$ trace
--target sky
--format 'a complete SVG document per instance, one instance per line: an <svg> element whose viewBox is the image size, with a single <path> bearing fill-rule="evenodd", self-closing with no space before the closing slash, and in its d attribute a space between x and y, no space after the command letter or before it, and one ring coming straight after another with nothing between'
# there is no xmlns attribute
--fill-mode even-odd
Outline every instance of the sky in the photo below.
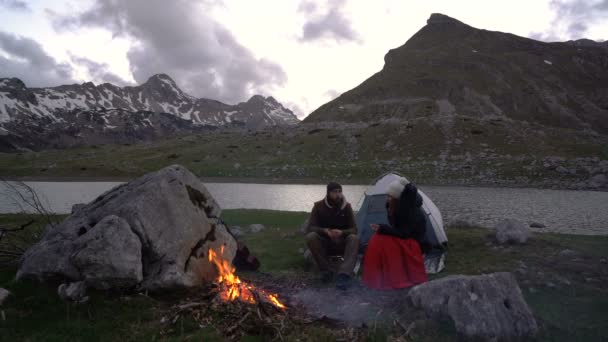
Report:
<svg viewBox="0 0 608 342"><path fill-rule="evenodd" d="M402 45L425 24L431 13L443 13L475 27L511 33L544 41L561 41L584 38L600 41L608 39L608 0L513 0L509 1L475 0L327 0L171 0L0 0L0 77L19 77L29 88L91 81L97 84L107 82L122 85L141 84L154 74L165 73L172 77L181 89L194 96L215 99L232 105L244 101L256 94L274 97L302 118L323 104L358 85L383 67L385 53Z"/></svg>

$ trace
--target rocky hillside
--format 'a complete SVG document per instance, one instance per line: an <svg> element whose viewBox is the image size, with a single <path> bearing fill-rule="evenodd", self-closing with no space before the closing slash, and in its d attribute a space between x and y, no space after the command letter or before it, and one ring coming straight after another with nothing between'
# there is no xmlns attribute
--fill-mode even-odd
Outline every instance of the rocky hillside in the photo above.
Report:
<svg viewBox="0 0 608 342"><path fill-rule="evenodd" d="M150 139L178 133L187 133L220 127L260 128L270 126L296 125L299 121L292 111L286 108L273 98L256 95L246 102L230 105L214 100L193 97L183 92L168 75L159 74L153 76L144 84L137 86L118 87L108 83L97 85L90 83L69 85L47 88L28 88L20 79L10 78L0 79L0 150L35 149L46 147L65 147L84 143L127 142Z"/></svg>
<svg viewBox="0 0 608 342"><path fill-rule="evenodd" d="M507 124L514 121L602 134L608 134L608 44L585 40L571 41L563 43L546 43L506 33L478 29L442 14L433 14L425 26L402 46L387 52L383 69L358 86L314 111L305 122L342 121L354 122L361 121L374 122L389 118L410 121L422 120L439 122L448 132L455 120L466 118L472 121L488 124L493 121L500 121Z"/></svg>

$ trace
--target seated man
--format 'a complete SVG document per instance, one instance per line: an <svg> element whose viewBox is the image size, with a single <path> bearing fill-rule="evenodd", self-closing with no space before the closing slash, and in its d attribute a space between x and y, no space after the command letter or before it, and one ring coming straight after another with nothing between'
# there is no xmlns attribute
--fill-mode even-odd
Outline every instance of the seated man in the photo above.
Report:
<svg viewBox="0 0 608 342"><path fill-rule="evenodd" d="M322 200L315 203L310 216L306 239L307 245L322 275L322 281L327 282L331 280L333 276L330 266L328 256L341 255L345 258L338 271L336 286L341 289L346 289L349 285L357 259L359 244L354 214L351 206L342 195L342 188L340 184L332 182L327 185L326 197Z"/></svg>

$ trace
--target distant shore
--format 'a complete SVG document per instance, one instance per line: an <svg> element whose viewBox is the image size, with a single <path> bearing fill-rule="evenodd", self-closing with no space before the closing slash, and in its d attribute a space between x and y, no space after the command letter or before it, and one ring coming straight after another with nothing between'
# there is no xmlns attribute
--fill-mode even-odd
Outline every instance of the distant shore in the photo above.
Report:
<svg viewBox="0 0 608 342"><path fill-rule="evenodd" d="M278 177L268 178L242 177L198 177L204 183L231 183L254 184L317 185L324 185L331 181L336 181L344 185L361 185L365 186L373 184L375 179L343 179L337 178L333 179L305 178L282 178ZM450 187L485 188L542 189L547 190L580 191L606 192L606 190L598 189L581 189L543 186L543 184L490 183L471 183L449 182L438 183L434 182L419 182L415 183L421 187L430 186ZM117 176L35 176L13 177L0 177L8 181L39 182L128 182L139 177Z"/></svg>
<svg viewBox="0 0 608 342"><path fill-rule="evenodd" d="M255 184L301 184L322 185L332 180L326 180L315 178L258 178L236 177L198 177L203 183L232 183ZM115 176L113 177L103 176L27 176L23 177L3 177L4 180L11 181L36 182L128 182L138 177ZM368 185L372 183L374 179L334 179L342 184L349 185Z"/></svg>

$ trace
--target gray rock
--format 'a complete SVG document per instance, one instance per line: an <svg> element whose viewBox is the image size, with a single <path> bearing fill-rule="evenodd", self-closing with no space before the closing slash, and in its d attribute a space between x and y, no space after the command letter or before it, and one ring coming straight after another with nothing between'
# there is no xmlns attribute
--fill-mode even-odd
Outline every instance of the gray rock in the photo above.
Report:
<svg viewBox="0 0 608 342"><path fill-rule="evenodd" d="M568 249L566 249L559 252L558 255L564 257L573 257L578 255L579 254L575 251Z"/></svg>
<svg viewBox="0 0 608 342"><path fill-rule="evenodd" d="M251 233L258 233L264 230L265 228L265 226L261 224L253 224L249 226L249 229Z"/></svg>
<svg viewBox="0 0 608 342"><path fill-rule="evenodd" d="M84 281L77 282L66 284L66 283L59 285L58 290L58 294L61 299L65 301L80 302L84 302L88 300L88 298L86 295L86 291L87 287Z"/></svg>
<svg viewBox="0 0 608 342"><path fill-rule="evenodd" d="M230 226L229 229L233 236L237 239L238 239L245 235L245 233L241 227L239 226Z"/></svg>
<svg viewBox="0 0 608 342"><path fill-rule="evenodd" d="M2 306L4 302L11 294L9 291L3 288L0 288L0 306Z"/></svg>
<svg viewBox="0 0 608 342"><path fill-rule="evenodd" d="M75 241L75 253L72 257L72 262L80 272L87 285L94 288L101 289L132 287L140 283L143 279L141 256L142 244L125 219L110 214L104 218L89 231Z"/></svg>
<svg viewBox="0 0 608 342"><path fill-rule="evenodd" d="M42 281L61 279L70 282L85 280L90 286L105 288L129 286L139 282L142 289L155 290L194 286L216 279L216 267L208 261L207 253L210 248L219 251L224 245L224 258L232 262L236 252L236 242L219 219L221 209L197 177L182 166L173 165L113 188L67 218L59 225L45 233L41 241L31 247L23 256L16 279L34 279ZM101 253L106 257L94 257L94 251ZM103 271L102 275L95 275L95 271Z"/></svg>
<svg viewBox="0 0 608 342"><path fill-rule="evenodd" d="M594 175L594 176L587 180L587 183L588 187L593 189L606 188L608 187L608 178L606 175L602 174L597 174L599 175Z"/></svg>
<svg viewBox="0 0 608 342"><path fill-rule="evenodd" d="M73 214L81 209L87 205L82 203L76 203L78 204L74 204L71 209L71 214Z"/></svg>
<svg viewBox="0 0 608 342"><path fill-rule="evenodd" d="M514 219L505 219L497 224L496 229L496 239L499 244L510 243L526 243L530 233L530 230L528 226L522 222Z"/></svg>
<svg viewBox="0 0 608 342"><path fill-rule="evenodd" d="M408 297L415 307L421 308L430 316L448 318L452 320L458 332L469 338L475 338L505 340L524 338L535 335L538 328L535 320L523 297L520 289L514 277L509 273L503 272L477 276L454 275L439 279L413 287L408 294Z"/></svg>

